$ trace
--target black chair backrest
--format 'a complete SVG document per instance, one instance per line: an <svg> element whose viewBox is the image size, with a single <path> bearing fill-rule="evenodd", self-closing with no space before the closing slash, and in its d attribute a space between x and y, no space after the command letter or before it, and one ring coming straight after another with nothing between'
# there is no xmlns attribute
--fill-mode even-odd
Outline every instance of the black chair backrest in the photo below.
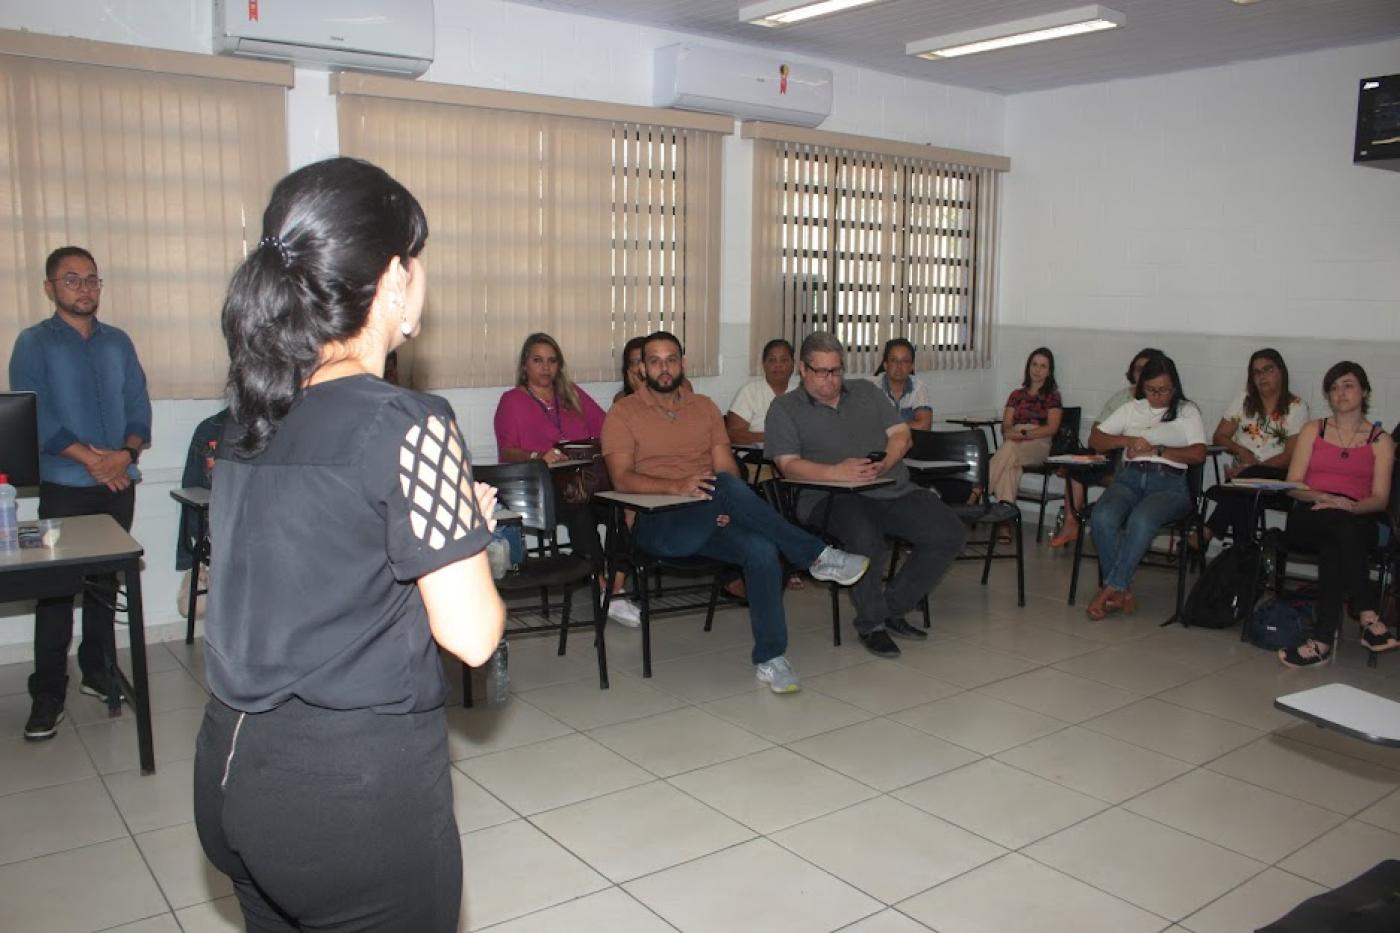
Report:
<svg viewBox="0 0 1400 933"><path fill-rule="evenodd" d="M1392 469L1390 493L1388 503L1387 514L1393 533L1400 532L1400 457L1397 457Z"/></svg>
<svg viewBox="0 0 1400 933"><path fill-rule="evenodd" d="M516 463L473 466L475 480L488 483L498 489L497 501L502 508L521 513L524 528L552 539L555 534L557 519L555 512L554 491L548 467L541 459Z"/></svg>
<svg viewBox="0 0 1400 933"><path fill-rule="evenodd" d="M1061 429L1069 429L1077 438L1079 434L1082 422L1082 406L1062 407Z"/></svg>
<svg viewBox="0 0 1400 933"><path fill-rule="evenodd" d="M969 464L968 469L960 473L940 475L939 479L965 482L987 488L989 456L986 436L980 428L970 430L942 431L912 430L913 444L907 456L914 459L927 460L960 461Z"/></svg>

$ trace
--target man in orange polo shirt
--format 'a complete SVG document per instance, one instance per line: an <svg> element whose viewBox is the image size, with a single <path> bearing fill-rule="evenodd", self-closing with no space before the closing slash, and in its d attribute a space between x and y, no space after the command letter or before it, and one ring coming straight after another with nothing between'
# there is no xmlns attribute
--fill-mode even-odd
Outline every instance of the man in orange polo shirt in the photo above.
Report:
<svg viewBox="0 0 1400 933"><path fill-rule="evenodd" d="M617 402L609 411L602 430L602 449L613 485L620 492L678 495L697 499L696 505L638 516L634 532L640 547L658 556L677 557L699 554L742 565L755 641L752 657L757 678L777 693L797 692L801 685L784 655L787 646L780 553L792 566L807 568L814 578L852 586L867 571L869 559L826 546L820 539L788 523L746 485L740 476L719 409L708 397L696 394L685 384L683 348L678 338L664 331L650 335L642 350L647 385Z"/></svg>

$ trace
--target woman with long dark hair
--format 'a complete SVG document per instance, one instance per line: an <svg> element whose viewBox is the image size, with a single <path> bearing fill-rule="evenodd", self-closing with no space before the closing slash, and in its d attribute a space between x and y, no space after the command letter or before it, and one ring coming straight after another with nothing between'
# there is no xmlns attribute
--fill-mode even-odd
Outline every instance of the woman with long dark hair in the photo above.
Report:
<svg viewBox="0 0 1400 933"><path fill-rule="evenodd" d="M474 482L465 443L446 401L390 385L381 378L386 355L419 331L427 276L419 256L429 230L420 205L402 185L370 163L340 157L303 167L278 183L263 216L263 237L233 275L221 316L229 353L230 424L218 449L210 524L218 566L209 598L205 664L211 694L196 747L195 820L206 855L233 882L247 930L454 931L460 909L461 853L452 806L440 645L469 664L483 665L498 643L505 614L484 554L493 527L494 489Z"/></svg>
<svg viewBox="0 0 1400 933"><path fill-rule="evenodd" d="M1212 442L1226 448L1234 460L1226 470L1227 480L1239 477L1283 480L1290 462L1298 435L1308 421L1309 411L1305 401L1290 392L1288 368L1281 355L1271 347L1254 351L1249 359L1245 387L1228 408L1215 430ZM1248 518L1249 502L1238 494L1215 497L1216 507L1205 525L1203 547L1214 537L1231 534L1237 537L1249 530L1242 527Z"/></svg>
<svg viewBox="0 0 1400 933"><path fill-rule="evenodd" d="M989 461L989 486L997 501L1015 503L1024 467L1041 464L1049 454L1052 440L1058 430L1063 414L1061 399L1054 376L1054 355L1047 347L1039 347L1029 354L1025 363L1022 385L1010 394L1004 407L1002 424L1004 441ZM1011 543L1010 526L1004 526L999 534L1006 543Z"/></svg>
<svg viewBox="0 0 1400 933"><path fill-rule="evenodd" d="M1113 611L1135 612L1136 602L1130 587L1136 568L1161 526L1187 514L1193 507L1187 480L1188 467L1204 462L1207 452L1199 408L1186 397L1174 360L1164 354L1154 352L1141 369L1134 399L1092 429L1088 444L1100 454L1122 449L1124 459L1111 486L1095 505L1089 521L1104 584L1086 609L1090 619L1100 620Z"/></svg>
<svg viewBox="0 0 1400 933"><path fill-rule="evenodd" d="M614 403L634 393L645 384L645 369L642 350L646 341L646 336L636 336L626 341L620 361L621 387L613 399Z"/></svg>
<svg viewBox="0 0 1400 933"><path fill-rule="evenodd" d="M1086 481L1091 481L1098 485L1107 485L1112 479L1110 468L1106 466L1094 471L1081 473L1082 478L1065 477L1067 490L1068 506L1064 511L1064 523L1060 532L1051 538L1048 543L1051 548L1065 547L1076 541L1080 533L1078 514L1082 512L1086 504L1087 490ZM1138 378L1142 369L1150 357L1161 352L1153 348L1143 348L1134 355L1125 373L1127 385L1110 397L1101 410L1091 429L1106 420L1121 407L1134 401ZM1059 475L1066 476L1063 470Z"/></svg>
<svg viewBox="0 0 1400 933"><path fill-rule="evenodd" d="M1297 502L1288 519L1285 538L1290 545L1318 556L1318 601L1310 639L1303 644L1279 651L1280 662L1291 668L1328 663L1345 602L1359 617L1361 642L1375 653L1400 647L1400 642L1378 615L1377 593L1370 580L1367 551L1377 538L1376 516L1388 507L1395 451L1394 439L1368 418L1371 386L1363 367L1347 360L1330 367L1322 383L1332 415L1306 425L1299 435L1286 478L1303 486L1289 493Z"/></svg>

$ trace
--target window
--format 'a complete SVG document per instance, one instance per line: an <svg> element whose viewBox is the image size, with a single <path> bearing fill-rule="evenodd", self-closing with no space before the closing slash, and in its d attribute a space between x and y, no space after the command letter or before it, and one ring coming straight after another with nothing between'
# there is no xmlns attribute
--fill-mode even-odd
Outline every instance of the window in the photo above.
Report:
<svg viewBox="0 0 1400 933"><path fill-rule="evenodd" d="M0 192L0 213L10 218L0 230L0 364L6 370L17 332L53 313L41 285L45 258L54 248L75 243L93 252L104 280L100 319L126 330L135 344L154 398L211 398L223 393L228 363L219 318L230 274L260 234L261 217L271 188L286 171L285 96L293 75L287 66L0 31L0 126L7 127L0 149L7 184Z"/></svg>
<svg viewBox="0 0 1400 933"><path fill-rule="evenodd" d="M758 124L745 125L745 135L755 138L753 301L753 360L766 340L782 335L797 344L813 330L830 330L847 346L847 368L858 373L875 370L885 340L903 336L917 345L919 368L966 368L990 365L990 325L995 278L998 171L1010 164L1000 158L929 150L925 147ZM944 160L948 155L971 157L986 165Z"/></svg>
<svg viewBox="0 0 1400 933"><path fill-rule="evenodd" d="M530 332L545 331L559 340L575 381L614 381L623 344L632 336L667 328L685 341L690 373L705 376L718 371L720 145L732 119L349 74L337 76L342 152L378 163L407 186L425 207L431 232L423 255L430 282L422 335L401 352L401 368L418 388L514 385L520 343Z"/></svg>

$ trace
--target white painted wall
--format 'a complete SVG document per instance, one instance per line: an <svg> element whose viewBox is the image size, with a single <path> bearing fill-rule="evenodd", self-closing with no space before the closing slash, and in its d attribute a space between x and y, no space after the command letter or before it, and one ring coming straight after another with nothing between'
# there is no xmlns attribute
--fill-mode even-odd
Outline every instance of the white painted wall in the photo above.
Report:
<svg viewBox="0 0 1400 933"><path fill-rule="evenodd" d="M1001 396L1019 379L1026 352L1043 343L1056 351L1066 404L1084 404L1088 417L1121 383L1127 360L1141 345L1158 345L1176 358L1186 387L1213 427L1229 397L1242 389L1247 355L1261 345L1279 348L1292 369L1294 389L1321 409L1320 376L1333 362L1351 357L1367 368L1375 389L1373 413L1391 427L1400 411L1400 174L1351 164L1359 78L1400 71L1400 41L1393 41L1169 75L1014 96L1007 101L1007 152L1014 160L1007 184L997 380Z"/></svg>
<svg viewBox="0 0 1400 933"><path fill-rule="evenodd" d="M439 0L437 7L437 60L423 80L644 105L652 104L652 49L696 37L489 0L464 3ZM835 110L825 129L994 153L1004 153L1004 98L825 62L835 71ZM0 3L0 27L201 53L212 50L211 3L188 0L53 0L43 3ZM193 425L220 406L214 399L156 402L153 445L141 462L147 478L139 490L134 536L148 549L144 582L153 639L177 635L174 595L179 582L172 565L177 511L167 492L176 486ZM724 406L748 376L751 144L732 137L725 143L720 375L696 383ZM298 69L289 100L289 161L294 167L338 153L335 106L324 73ZM491 420L501 388L443 391L455 407L476 459L490 463L496 456ZM993 386L990 370L935 375L939 402L952 410L978 407ZM0 663L30 657L31 625L27 606L0 606ZM584 387L605 406L617 387L610 384ZM109 308L119 307L119 285L103 296ZM33 517L34 502L22 505L22 517Z"/></svg>

